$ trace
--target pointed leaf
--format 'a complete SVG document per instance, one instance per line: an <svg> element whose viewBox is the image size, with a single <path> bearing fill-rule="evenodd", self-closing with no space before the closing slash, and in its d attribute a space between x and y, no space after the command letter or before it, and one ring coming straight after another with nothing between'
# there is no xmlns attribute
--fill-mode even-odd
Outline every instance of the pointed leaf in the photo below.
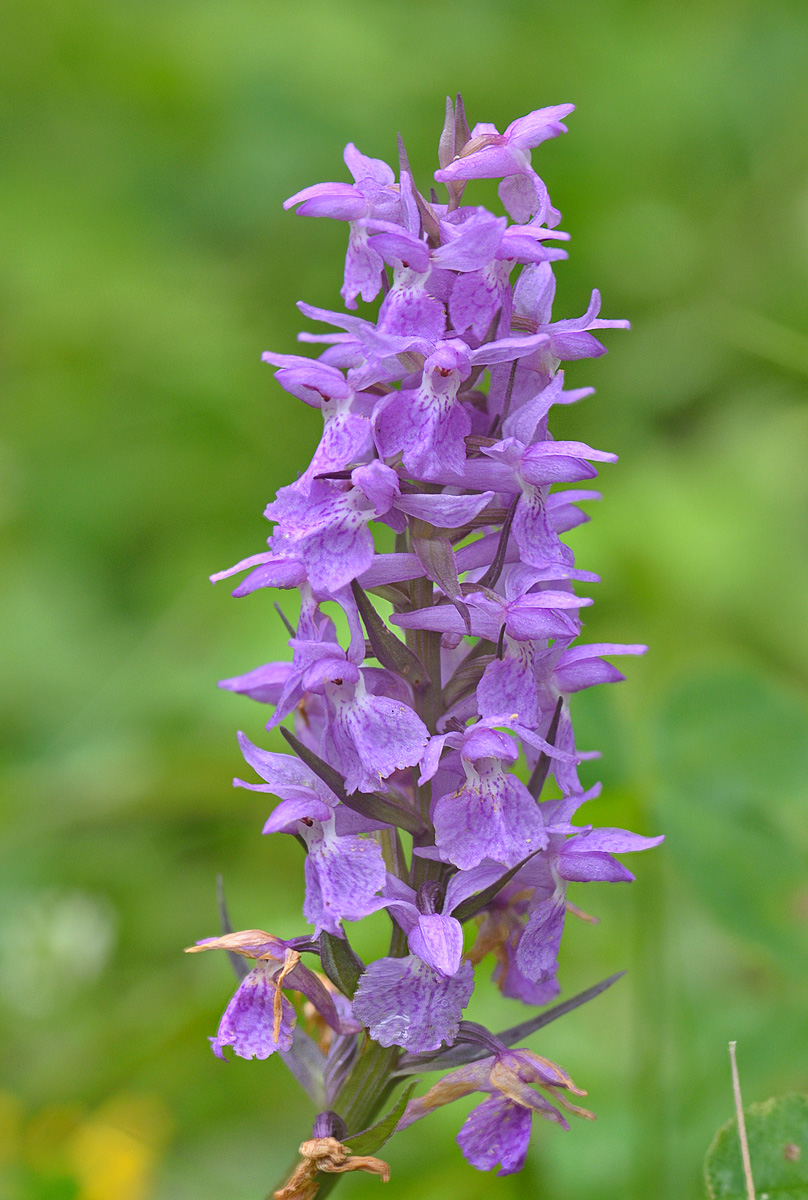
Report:
<svg viewBox="0 0 808 1200"><path fill-rule="evenodd" d="M225 898L222 874L217 874L216 880L217 900L221 929L223 936L234 931L230 921ZM251 968L242 956L228 950L228 958L239 982L248 974Z"/></svg>
<svg viewBox="0 0 808 1200"><path fill-rule="evenodd" d="M778 1200L808 1200L808 1095L793 1094L750 1105L744 1112L752 1171L757 1197L769 1195ZM747 1195L738 1136L737 1119L732 1119L719 1130L708 1152L705 1163L705 1185L709 1200L746 1200Z"/></svg>
<svg viewBox="0 0 808 1200"><path fill-rule="evenodd" d="M461 94L457 93L456 97L455 112L455 136L454 149L455 155L459 154L469 141L471 136L465 112L463 99Z"/></svg>
<svg viewBox="0 0 808 1200"><path fill-rule="evenodd" d="M467 606L462 599L462 593L458 577L458 573L451 542L445 538L425 538L413 537L413 548L429 577L451 601L463 619L468 633L471 633L470 615Z"/></svg>
<svg viewBox="0 0 808 1200"><path fill-rule="evenodd" d="M281 734L297 755L331 790L347 807L369 818L397 826L413 834L422 832L422 823L417 815L378 793L346 793L344 777L326 762L305 746L288 730L281 727Z"/></svg>
<svg viewBox="0 0 808 1200"><path fill-rule="evenodd" d="M455 120L454 107L451 98L447 96L446 101L446 109L444 126L439 141L438 160L441 168L446 168L455 156Z"/></svg>
<svg viewBox="0 0 808 1200"><path fill-rule="evenodd" d="M527 785L532 796L538 801L548 774L551 760L547 754L542 752L539 757ZM559 697L545 740L554 747L563 704L563 697Z"/></svg>
<svg viewBox="0 0 808 1200"><path fill-rule="evenodd" d="M419 657L388 628L371 603L367 595L355 579L350 585L359 611L366 629L371 646L376 657L383 666L402 677L414 688L419 690L424 688L428 682L428 674Z"/></svg>
<svg viewBox="0 0 808 1200"><path fill-rule="evenodd" d="M353 1154L362 1155L372 1155L382 1147L394 1133L418 1080L413 1080L404 1090L393 1108L378 1122L364 1131L343 1139L343 1144L349 1148Z"/></svg>
<svg viewBox="0 0 808 1200"><path fill-rule="evenodd" d="M443 702L446 709L450 708L468 692L475 690L486 668L493 660L493 655L489 653L467 657L460 665L446 684L442 691Z"/></svg>
<svg viewBox="0 0 808 1200"><path fill-rule="evenodd" d="M434 248L440 246L440 227L435 213L431 206L416 188L414 188L414 195L421 219L424 232L427 236L428 244Z"/></svg>
<svg viewBox="0 0 808 1200"><path fill-rule="evenodd" d="M541 1028L594 998L609 988L624 975L626 971L621 971L563 1002L548 1009L536 1017L498 1033L494 1036L508 1047L523 1040ZM426 1070L440 1070L453 1068L486 1057L491 1051L482 1046L464 1043L434 1054L403 1055L395 1074L403 1076Z"/></svg>
<svg viewBox="0 0 808 1200"><path fill-rule="evenodd" d="M494 558L490 567L479 582L482 587L494 588L498 581L504 566L511 529L519 497L513 499L509 507L503 524Z"/></svg>
<svg viewBox="0 0 808 1200"><path fill-rule="evenodd" d="M469 897L458 905L451 914L455 919L463 923L485 908L490 902L524 865L532 859L540 851L534 851L503 874L500 878L483 890Z"/></svg>
<svg viewBox="0 0 808 1200"><path fill-rule="evenodd" d="M347 940L323 931L320 935L320 954L323 971L332 983L349 999L353 998L360 977L365 968L363 962L355 953Z"/></svg>

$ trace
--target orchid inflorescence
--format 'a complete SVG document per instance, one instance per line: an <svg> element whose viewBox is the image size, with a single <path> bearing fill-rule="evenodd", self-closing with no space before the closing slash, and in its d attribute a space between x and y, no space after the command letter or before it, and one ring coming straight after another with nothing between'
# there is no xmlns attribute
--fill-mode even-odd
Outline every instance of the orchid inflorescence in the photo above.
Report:
<svg viewBox="0 0 808 1200"><path fill-rule="evenodd" d="M401 143L398 172L348 145L343 156L354 181L309 186L285 202L300 213L348 222L349 234L342 296L349 311L382 297L376 320L299 304L302 314L337 331L300 334L300 341L326 346L319 357L264 353L284 390L322 412L324 432L310 464L264 511L274 526L267 549L212 577L214 581L247 571L234 596L266 588L298 589L301 612L289 639L293 661L262 665L220 686L275 707L268 730L292 716L294 732L281 726L290 753L267 752L240 734L243 757L262 781L234 784L280 798L263 832L292 834L306 849L304 917L314 931L285 941L261 930L226 932L191 949L226 949L246 969L211 1044L250 1059L279 1053L321 1111L283 1196L314 1195L328 1171L385 1168L362 1154L377 1147L355 1136L376 1117L397 1082L413 1073L453 1068L421 1097L399 1105L384 1135L471 1091L485 1094L457 1136L466 1159L481 1169L519 1170L525 1161L533 1113L567 1127L564 1110L589 1116L567 1098L580 1092L561 1068L530 1050L511 1047L553 1016L555 1009L498 1035L462 1017L474 988L474 966L492 954L495 981L504 996L542 1007L558 995L557 956L566 914L568 882L632 880L613 854L644 849L662 841L617 829L571 824L574 815L600 788L582 789L576 767L591 755L577 750L568 706L572 692L623 678L606 656L644 653L644 645L576 644L587 600L573 590L598 578L577 566L561 535L587 519L579 504L599 497L588 485L598 463L616 459L581 442L552 439L548 411L590 395L592 388L565 390L561 363L606 352L594 331L628 324L600 319L597 291L582 318L552 321L553 262L566 257L559 215L531 164L531 149L563 132L572 104L541 109L515 121L501 135L490 123L468 128L460 97L447 105L435 178L448 197L418 193ZM393 925L389 954L365 965L351 947L342 926L385 908ZM512 220L461 201L468 181L500 178L499 197ZM289 991L305 996L309 1035L298 1022ZM564 1011L601 989L597 987L559 1008ZM550 780L554 798L540 798Z"/></svg>

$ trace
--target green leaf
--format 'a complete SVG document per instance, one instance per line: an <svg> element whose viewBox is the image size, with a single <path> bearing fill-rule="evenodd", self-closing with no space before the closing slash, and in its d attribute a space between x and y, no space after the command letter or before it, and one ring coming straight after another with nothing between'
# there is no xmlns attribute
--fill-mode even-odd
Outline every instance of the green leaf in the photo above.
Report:
<svg viewBox="0 0 808 1200"><path fill-rule="evenodd" d="M505 563L505 559L509 541L511 529L519 498L518 494L510 504L501 531L496 551L490 567L479 581L480 587L494 588L498 581Z"/></svg>
<svg viewBox="0 0 808 1200"><path fill-rule="evenodd" d="M464 622L467 633L471 635L471 627L469 610L462 598L462 592L456 563L451 543L447 538L427 538L413 537L413 548L429 578L434 581L460 614Z"/></svg>
<svg viewBox="0 0 808 1200"><path fill-rule="evenodd" d="M234 931L230 920L226 902L222 875L218 873L216 879L217 903L219 912L221 931L223 935ZM227 951L228 958L239 982L248 974L251 968L241 956L231 951Z"/></svg>
<svg viewBox="0 0 808 1200"><path fill-rule="evenodd" d="M414 1080L409 1083L401 1094L395 1106L377 1123L365 1130L350 1137L343 1139L343 1144L349 1148L353 1153L360 1155L368 1155L373 1154L387 1142L394 1132L403 1114L410 1097L418 1081Z"/></svg>
<svg viewBox="0 0 808 1200"><path fill-rule="evenodd" d="M358 582L354 580L351 585L352 591L368 635L371 646L378 660L382 666L398 674L407 681L418 691L429 684L428 674L424 665L416 654L390 630L376 611Z"/></svg>
<svg viewBox="0 0 808 1200"><path fill-rule="evenodd" d="M507 1046L511 1046L525 1039L533 1033L598 996L625 975L624 970L609 977L529 1020L495 1034L496 1038ZM401 1076L427 1070L450 1069L485 1058L490 1052L486 1047L470 1043L458 1043L447 1050L402 1056L395 1075Z"/></svg>
<svg viewBox="0 0 808 1200"><path fill-rule="evenodd" d="M523 868L539 851L534 851L507 871L498 879L486 888L462 901L450 914L461 923L465 922L489 904L497 894L501 891L517 872Z"/></svg>
<svg viewBox="0 0 808 1200"><path fill-rule="evenodd" d="M542 750L528 782L528 789L533 797L538 801L548 774L550 766L550 757ZM559 697L545 740L554 747L559 725L561 712L563 707L563 698Z"/></svg>
<svg viewBox="0 0 808 1200"><path fill-rule="evenodd" d="M756 1197L760 1200L767 1196L774 1200L808 1200L808 1095L793 1094L750 1105L744 1112ZM747 1196L738 1137L737 1120L733 1119L719 1129L706 1157L704 1174L707 1197L711 1200L746 1200Z"/></svg>
<svg viewBox="0 0 808 1200"><path fill-rule="evenodd" d="M319 938L321 962L324 973L340 990L349 999L353 998L360 977L365 966L352 949L346 938L340 938L323 930Z"/></svg>

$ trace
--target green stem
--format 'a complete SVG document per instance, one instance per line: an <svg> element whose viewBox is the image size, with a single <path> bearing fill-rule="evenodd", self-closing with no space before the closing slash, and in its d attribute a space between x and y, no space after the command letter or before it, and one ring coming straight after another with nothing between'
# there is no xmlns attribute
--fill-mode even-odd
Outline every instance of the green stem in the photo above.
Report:
<svg viewBox="0 0 808 1200"><path fill-rule="evenodd" d="M398 1061L400 1049L395 1046L386 1049L372 1039L368 1039L352 1071L335 1100L334 1109L344 1120L350 1134L358 1132L370 1124L382 1105L391 1087L390 1077Z"/></svg>
<svg viewBox="0 0 808 1200"><path fill-rule="evenodd" d="M368 1038L352 1071L334 1102L334 1109L344 1120L349 1134L357 1133L369 1126L379 1114L394 1084L391 1078L400 1054L399 1047L385 1048ZM343 1176L339 1173L318 1173L316 1180L318 1185L317 1200L322 1200L337 1184ZM266 1200L272 1200L274 1193L270 1193ZM285 1178L278 1187L285 1183Z"/></svg>

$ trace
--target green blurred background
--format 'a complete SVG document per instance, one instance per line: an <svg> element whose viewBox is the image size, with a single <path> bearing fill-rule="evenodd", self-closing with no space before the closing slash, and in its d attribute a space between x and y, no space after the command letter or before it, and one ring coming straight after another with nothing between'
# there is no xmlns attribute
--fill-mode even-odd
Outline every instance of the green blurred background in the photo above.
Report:
<svg viewBox="0 0 808 1200"><path fill-rule="evenodd" d="M501 1181L468 1168L453 1140L464 1106L446 1109L393 1142L387 1200L495 1197L697 1200L703 1151L731 1108L726 1041L737 1037L746 1100L808 1087L808 832L808 627L808 12L802 0L386 2L379 0L14 0L4 6L0 77L4 101L1 283L4 434L0 440L4 739L0 904L0 1013L4 1030L0 1095L0 1195L11 1200L256 1200L270 1191L308 1127L311 1112L278 1061L218 1063L206 1047L233 984L224 958L184 959L182 947L217 930L213 878L223 871L235 925L298 933L302 875L296 844L260 838L266 799L229 788L239 764L235 728L261 741L264 710L215 688L216 680L282 655L281 629L266 592L236 603L205 577L261 547L263 504L305 464L318 436L317 415L283 394L259 359L261 350L295 351L296 299L336 307L346 228L282 213L283 198L314 181L344 178L343 144L392 160L398 129L427 188L447 91L463 90L470 118L504 124L538 106L575 101L570 133L534 155L572 238L570 262L560 265L557 316L579 315L594 284L603 289L605 316L632 318L633 332L608 334L609 357L570 369L573 385L595 384L597 395L556 419L555 431L620 453L620 465L603 470L604 501L573 539L582 563L603 575L586 628L590 639L648 641L653 653L628 665L629 682L576 700L581 745L605 752L585 773L606 785L593 820L669 835L664 849L636 859L636 885L579 887L573 897L603 923L569 922L560 974L567 994L623 967L630 973L612 991L532 1040L588 1087L598 1123L536 1128L527 1172ZM498 1026L520 1017L514 1005L483 987L473 1014ZM346 1197L370 1195L379 1184L362 1176L342 1183ZM366 952L382 951L383 918L359 939Z"/></svg>

